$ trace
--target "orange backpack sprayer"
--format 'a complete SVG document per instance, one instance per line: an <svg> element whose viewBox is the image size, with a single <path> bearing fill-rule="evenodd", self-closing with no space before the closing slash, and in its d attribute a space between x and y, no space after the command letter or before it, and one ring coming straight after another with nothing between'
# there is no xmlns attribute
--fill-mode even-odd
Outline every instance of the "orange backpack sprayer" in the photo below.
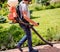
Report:
<svg viewBox="0 0 60 52"><path fill-rule="evenodd" d="M7 5L8 3L9 14L8 15L8 19L14 22L17 22L15 21L17 20L13 19L17 17L16 8L17 4L18 6L18 0L8 0Z"/></svg>

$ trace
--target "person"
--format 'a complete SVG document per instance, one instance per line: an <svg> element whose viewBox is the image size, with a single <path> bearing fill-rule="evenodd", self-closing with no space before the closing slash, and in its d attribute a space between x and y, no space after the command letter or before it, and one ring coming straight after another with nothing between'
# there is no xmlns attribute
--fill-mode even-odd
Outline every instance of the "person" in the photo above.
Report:
<svg viewBox="0 0 60 52"><path fill-rule="evenodd" d="M28 9L29 0L22 0L19 4L19 8L21 15L21 19L22 19L24 23L30 23L35 26L38 26L38 24L32 20L30 18L30 13ZM19 24L24 31L25 31L26 35L18 42L17 47L17 49L18 47L20 51L23 52L23 50L21 48L22 45L27 39L28 41L29 52L38 52L38 50L32 48L32 40L31 35L31 31L29 26L25 26L24 24Z"/></svg>

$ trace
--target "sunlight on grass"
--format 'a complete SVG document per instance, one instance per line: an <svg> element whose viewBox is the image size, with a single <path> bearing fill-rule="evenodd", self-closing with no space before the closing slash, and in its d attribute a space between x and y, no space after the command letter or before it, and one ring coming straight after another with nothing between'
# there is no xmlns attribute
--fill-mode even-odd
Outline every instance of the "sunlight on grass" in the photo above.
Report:
<svg viewBox="0 0 60 52"><path fill-rule="evenodd" d="M44 34L45 35L46 34L46 30L49 28L54 27L55 29L57 25L58 30L60 30L60 8L55 8L57 9L52 9L39 11L33 11L32 16L35 17L40 17L38 18L31 19L39 23L41 24L37 27L34 28L39 32L39 33L43 35ZM1 25L5 28L7 28L13 24L6 23L2 23L4 24L0 24ZM16 24L15 23L15 25L16 25Z"/></svg>
<svg viewBox="0 0 60 52"><path fill-rule="evenodd" d="M58 9L52 9L40 11L35 11L32 13L32 17L33 15L35 17L40 16L40 18L32 19L35 21L40 23L41 24L37 27L36 28L38 32L39 30L39 33L45 33L47 29L52 27L56 28L56 25L60 31L60 8L56 8Z"/></svg>

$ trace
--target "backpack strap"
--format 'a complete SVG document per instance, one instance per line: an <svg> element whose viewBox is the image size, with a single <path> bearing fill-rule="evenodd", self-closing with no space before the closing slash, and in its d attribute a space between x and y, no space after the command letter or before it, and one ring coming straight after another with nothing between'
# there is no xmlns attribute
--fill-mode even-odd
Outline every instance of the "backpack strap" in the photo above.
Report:
<svg viewBox="0 0 60 52"><path fill-rule="evenodd" d="M17 15L17 17L23 21L24 23L28 23L28 21L26 21L22 15L20 9L19 11L19 6L20 6L22 5L18 5L16 9Z"/></svg>

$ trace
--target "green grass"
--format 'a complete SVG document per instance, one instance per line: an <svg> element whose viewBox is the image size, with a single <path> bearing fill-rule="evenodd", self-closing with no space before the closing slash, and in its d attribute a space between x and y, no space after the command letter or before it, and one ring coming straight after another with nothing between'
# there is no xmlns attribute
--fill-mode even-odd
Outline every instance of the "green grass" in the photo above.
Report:
<svg viewBox="0 0 60 52"><path fill-rule="evenodd" d="M39 33L43 35L44 34L45 36L46 32L47 29L53 27L56 31L56 26L59 32L60 30L60 8L55 8L57 9L52 9L39 11L34 11L32 14L33 17L40 17L38 18L34 18L33 20L41 24L37 27L36 28Z"/></svg>
<svg viewBox="0 0 60 52"><path fill-rule="evenodd" d="M31 15L32 15L32 20L34 20L34 21L39 23L39 26L34 27L44 37L44 39L46 39L46 40L50 40L53 35L53 37L54 39L60 40L60 8L56 8L56 9L42 10L42 11L33 11ZM35 35L35 33L32 31L32 35L34 36L32 37L33 38L32 40L33 40L32 42L34 47L35 45L46 44L40 40L37 36L37 35ZM3 32L4 32L4 33L1 34L7 34L5 33L5 28L8 29L9 27L12 26L13 24L9 24L9 23L0 23L0 26L4 27L4 29L1 30L4 30ZM13 33L15 33L14 36L15 37L15 40L19 40L21 36L18 39L17 36L16 36L17 34L15 33L15 31ZM18 24L14 24L15 25L18 26ZM24 44L24 45L27 45L27 44ZM52 41L53 39L51 40ZM14 28L12 30L14 29ZM47 29L49 29L47 30ZM19 31L20 32L20 30ZM7 21L8 21L8 20ZM16 30L16 29L15 29ZM2 31L1 31L2 32ZM21 31L22 32L22 31ZM23 33L22 33L23 34ZM15 34L16 34L16 35ZM23 36L23 35L22 35ZM55 37L55 38L54 37ZM16 43L16 42L15 42Z"/></svg>
<svg viewBox="0 0 60 52"><path fill-rule="evenodd" d="M43 35L46 35L47 29L53 27L56 31L56 26L59 32L60 30L60 8L55 8L57 9L52 9L39 11L33 11L32 16L37 18L31 19L33 20L39 23L41 24L37 27L35 27L38 32ZM1 25L2 25L2 26L7 28L8 27L12 25L8 23L4 23L2 24L0 24Z"/></svg>

